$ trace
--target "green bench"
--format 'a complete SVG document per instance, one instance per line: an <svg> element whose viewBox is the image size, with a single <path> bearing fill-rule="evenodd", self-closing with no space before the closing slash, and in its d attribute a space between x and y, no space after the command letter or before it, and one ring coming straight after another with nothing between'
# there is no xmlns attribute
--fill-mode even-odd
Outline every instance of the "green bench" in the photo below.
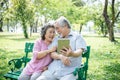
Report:
<svg viewBox="0 0 120 80"><path fill-rule="evenodd" d="M34 44L35 43L26 43L25 46L25 50L24 48L25 52L25 56L24 56L21 58L17 59L13 59L8 62L9 68L10 66L10 71L5 74L4 75L4 76L6 79L17 80L23 69L26 65L28 61L29 63L30 59L29 57L28 59L28 53L32 52ZM88 61L90 53L90 46L87 46L87 51L84 53L83 53L82 57L85 58L86 58L84 63L80 68L76 68L74 72L73 73L75 76L78 75L78 79L76 80L86 80L88 67Z"/></svg>
<svg viewBox="0 0 120 80"><path fill-rule="evenodd" d="M34 44L35 43L26 43L25 46L25 50L24 48L25 52L25 56L24 56L21 58L17 59L13 59L8 62L9 68L10 66L10 71L8 73L4 74L4 76L6 79L17 80L22 71L22 70L26 65L28 61L29 63L30 59L29 57L28 59L28 53L32 52Z"/></svg>
<svg viewBox="0 0 120 80"><path fill-rule="evenodd" d="M81 66L80 64L80 68L76 68L74 72L73 71L73 75L76 75L74 76L78 75L78 79L76 80L86 80L87 76L88 64L90 53L90 46L87 46L87 51L82 54L82 58L86 60L84 62Z"/></svg>

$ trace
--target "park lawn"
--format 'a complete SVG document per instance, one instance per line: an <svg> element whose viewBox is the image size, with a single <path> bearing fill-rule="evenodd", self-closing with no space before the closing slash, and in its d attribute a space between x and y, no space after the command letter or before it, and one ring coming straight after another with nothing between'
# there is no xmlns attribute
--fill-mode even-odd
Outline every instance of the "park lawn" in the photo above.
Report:
<svg viewBox="0 0 120 80"><path fill-rule="evenodd" d="M120 38L115 39L119 41L119 43L114 44L114 43L109 42L108 38L100 37L85 37L86 40L89 45L91 45L91 51L89 63L88 78L87 80L120 80L120 58L119 58L120 56Z"/></svg>
<svg viewBox="0 0 120 80"><path fill-rule="evenodd" d="M120 39L119 37L115 39L119 42L119 43L114 44L114 43L109 42L108 38L103 37L95 36L84 35L84 38L86 41L88 43L86 44L91 46L91 51L90 55L89 64L88 75L87 80L120 80L120 58L119 60L120 55ZM10 33L0 33L0 80L5 80L3 76L3 74L4 74L9 71L9 68L7 63L10 59L22 57L24 54L24 46L25 42L30 41L30 42L34 42L38 37L39 39L39 33L35 34L33 34L33 36L28 39L24 39L24 36L22 34Z"/></svg>

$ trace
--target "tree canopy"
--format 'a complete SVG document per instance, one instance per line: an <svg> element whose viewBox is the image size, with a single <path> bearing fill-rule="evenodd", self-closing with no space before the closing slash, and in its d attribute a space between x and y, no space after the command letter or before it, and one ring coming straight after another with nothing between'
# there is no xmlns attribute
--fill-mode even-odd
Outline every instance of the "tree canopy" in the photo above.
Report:
<svg viewBox="0 0 120 80"><path fill-rule="evenodd" d="M94 22L94 28L98 34L103 34L105 37L109 32L108 23L107 25L105 20L104 22L103 12L104 8L104 4L106 0L105 1L99 0L100 1L92 0L2 0L0 3L1 4L0 9L0 24L1 22L0 30L2 30L2 26L7 25L9 32L9 28L10 24L12 26L18 24L16 23L21 23L23 29L24 35L27 39L29 37L28 35L27 28L29 28L32 30L29 32L33 33L32 32L35 27L36 30L38 26L42 26L45 22L47 22L50 20L54 20L61 16L64 16L70 20L71 24L75 24L79 25L76 30L80 30L80 33L84 24L85 25L90 21ZM120 3L119 5L120 1L118 0L112 0L113 2L109 1L107 8L107 15L109 15L110 22L114 18L114 23L112 24L117 24L120 25L119 20L120 22ZM42 18L44 18L44 22L43 22ZM114 33L114 28L113 31ZM113 9L114 7L114 11ZM115 25L111 25L113 26ZM109 36L111 36L110 34ZM114 2L114 5L113 3ZM112 4L112 7L111 5ZM114 14L114 17L113 16Z"/></svg>

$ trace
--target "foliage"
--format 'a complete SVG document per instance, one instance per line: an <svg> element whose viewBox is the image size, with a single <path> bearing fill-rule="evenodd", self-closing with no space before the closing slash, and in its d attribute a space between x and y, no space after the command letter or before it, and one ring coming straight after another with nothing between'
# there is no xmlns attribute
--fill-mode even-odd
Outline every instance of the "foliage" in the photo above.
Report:
<svg viewBox="0 0 120 80"><path fill-rule="evenodd" d="M77 22L78 18L79 20L80 13L78 12L80 12L79 8L78 8L74 5L73 4L71 1L72 0L66 0L68 1L64 0L42 0L44 1L40 0L35 0L34 4L36 5L37 9L37 10L40 14L41 15L45 16L47 22L49 20L59 18L57 17L63 16L67 17L69 19L71 23L73 23Z"/></svg>
<svg viewBox="0 0 120 80"><path fill-rule="evenodd" d="M103 18L102 14L101 10L102 12L102 4L98 4L100 5L93 5L95 6L91 8L91 11L95 11L92 13L93 18L92 19L94 22L94 28L98 34L103 34L101 35L106 36L108 33L107 27L105 23Z"/></svg>
<svg viewBox="0 0 120 80"><path fill-rule="evenodd" d="M20 21L23 26L23 30L25 38L28 38L27 27L27 22L29 22L29 24L32 23L33 19L34 20L33 16L34 18L34 10L35 12L34 7L30 1L31 0L12 0L13 7L11 7L15 10L14 13L15 11L15 16L18 21ZM30 5L27 5L28 4Z"/></svg>
<svg viewBox="0 0 120 80"><path fill-rule="evenodd" d="M30 28L40 26L44 24L44 22L42 22L43 17L45 17L45 22L48 22L50 20L54 20L61 16L64 16L69 19L70 23L73 24L78 25L76 29L78 29L77 30L81 28L82 30L83 25L86 25L88 21L93 21L95 25L94 28L98 34L102 34L102 35L106 36L108 32L108 30L102 16L103 4L102 2L101 4L101 0L66 0L1 0L1 2L4 1L9 1L4 4L8 6L8 9L4 10L6 9L2 10L5 12L2 13L4 22L3 22L5 26L7 25L12 27L13 28L14 28L16 24L21 23L23 28L24 33L27 39L28 35L27 29L30 25ZM116 0L115 5L115 15L120 12L119 10L120 2L119 0ZM108 7L108 14L111 18L112 14L111 9L111 4L109 4ZM115 24L116 24L120 25L120 15L117 16ZM2 8L0 5L0 10L4 9ZM2 23L0 24L1 26L2 24Z"/></svg>
<svg viewBox="0 0 120 80"><path fill-rule="evenodd" d="M108 7L109 3L108 5L109 1L107 0L105 0L104 4L103 15L106 25L108 29L109 36L108 36L110 41L113 42L115 42L116 41L114 35L114 29L115 23L118 17L119 17L120 11L117 13L116 11L115 4L115 0L112 0L111 3L111 10L109 13L108 10L109 8ZM111 13L111 15L108 14ZM117 14L117 15L116 16L116 14Z"/></svg>
<svg viewBox="0 0 120 80"><path fill-rule="evenodd" d="M4 15L3 17L4 12L8 9L8 0L1 0L0 3L0 32L3 32L2 27L3 27L3 23Z"/></svg>
<svg viewBox="0 0 120 80"><path fill-rule="evenodd" d="M85 2L81 0L72 0L73 4L78 7L84 6L85 4Z"/></svg>

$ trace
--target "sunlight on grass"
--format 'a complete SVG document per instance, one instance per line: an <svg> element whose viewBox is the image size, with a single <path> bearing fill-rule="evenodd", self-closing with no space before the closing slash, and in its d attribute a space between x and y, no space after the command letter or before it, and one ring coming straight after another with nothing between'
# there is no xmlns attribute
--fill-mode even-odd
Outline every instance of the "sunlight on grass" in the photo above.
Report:
<svg viewBox="0 0 120 80"><path fill-rule="evenodd" d="M90 37L92 36L88 37L90 36L84 38L86 39L88 45L91 45L92 50L91 48L91 50L89 63L88 78L87 80L116 80L120 79L120 70L118 73L118 70L120 66L120 58L119 60L120 52L120 39L117 39L119 43L116 44L109 42L107 38L99 37ZM115 67L117 67L118 68L112 67L112 65L111 63L115 63L119 65ZM109 70L105 68L107 68L111 66L112 68L111 71L109 68ZM116 71L112 71L112 69L114 70ZM110 73L107 73L108 72Z"/></svg>
<svg viewBox="0 0 120 80"><path fill-rule="evenodd" d="M91 46L91 50L89 62L89 66L87 80L119 80L120 78L120 61L119 56L120 58L120 38L117 37L116 39L119 43L114 44L114 43L109 42L108 38L97 36L88 35L84 35L84 37L87 43L87 45L89 45ZM0 33L0 80L5 80L2 75L9 71L9 69L8 64L7 64L9 60L14 58L18 58L22 57L25 53L24 52L24 46L25 42L34 42L38 37L39 39L39 33L35 34L33 34L33 36L26 40L22 34L8 33ZM30 58L32 55L33 54L30 54Z"/></svg>

